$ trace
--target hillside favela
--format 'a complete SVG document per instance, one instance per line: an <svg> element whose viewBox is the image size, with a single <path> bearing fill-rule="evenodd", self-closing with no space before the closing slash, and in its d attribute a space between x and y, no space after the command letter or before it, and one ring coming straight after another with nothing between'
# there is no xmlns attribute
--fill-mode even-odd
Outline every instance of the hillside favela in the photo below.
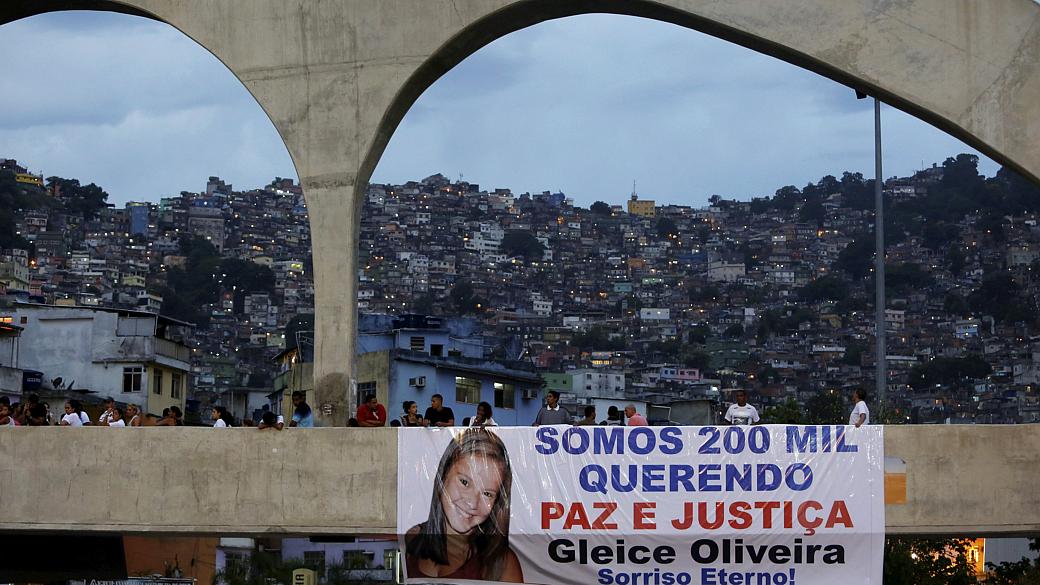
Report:
<svg viewBox="0 0 1040 585"><path fill-rule="evenodd" d="M767 418L779 422L839 420L854 387L874 388L873 181L855 173L837 171L803 187L783 186L770 196L741 201L712 197L708 206L659 205L634 191L577 208L564 192L518 193L435 175L398 185L370 184L364 204L359 251L359 399L372 392L395 418L406 399L426 408L431 385L460 418L474 415L481 382L495 385L494 418L500 424L531 425L547 388L561 391L561 403L577 416L589 405L604 419L609 408L634 403L653 423L714 424L739 388ZM277 178L262 188L238 189L216 177L199 181L200 190L112 206L103 187L75 178L47 177L27 161L1 161L0 285L4 286L2 391L16 402L25 384L37 388L55 413L69 397L99 412L104 397L138 405L145 417L176 405L188 424L209 424L212 406L224 406L235 421L258 421L268 409L279 414L291 391L313 389L308 363L313 352L313 280L306 200L293 180ZM1010 170L981 177L974 155L958 155L907 176L886 180L887 409L894 422L933 424L1040 422L1040 314L1040 191ZM140 345L127 343L135 327L150 334Z"/></svg>
<svg viewBox="0 0 1040 585"><path fill-rule="evenodd" d="M633 186L581 208L562 192L519 193L437 174L402 184L370 184L364 200L359 241L357 386L349 389L352 426L409 426L447 406L452 425L469 425L477 416L501 426L527 426L540 421L546 397L557 392L569 424L623 424L628 416L645 417L650 425L720 425L742 392L766 423L837 424L847 421L855 389L875 389L874 181L837 168L814 183L739 200L711 196L707 206L660 204ZM29 160L2 157L0 168L0 387L15 420L33 416L23 397L35 394L47 412L42 424L57 424L76 409L96 424L117 408L126 425L251 426L282 429L297 425L300 402L320 408L314 385L314 280L307 201L295 180L276 177L264 187L246 187L200 176L198 192L155 194L116 207L89 177L52 177ZM871 394L874 423L935 425L1040 423L1040 189L1009 169L982 177L975 155L960 154L884 182L887 397L883 405ZM292 567L317 568L321 584L393 581L399 547L395 538L189 538L160 540L127 536L125 569L140 582L287 583ZM940 583L952 575L976 577L1035 575L1026 539L990 539L988 559L985 539L890 541L885 550L885 583Z"/></svg>

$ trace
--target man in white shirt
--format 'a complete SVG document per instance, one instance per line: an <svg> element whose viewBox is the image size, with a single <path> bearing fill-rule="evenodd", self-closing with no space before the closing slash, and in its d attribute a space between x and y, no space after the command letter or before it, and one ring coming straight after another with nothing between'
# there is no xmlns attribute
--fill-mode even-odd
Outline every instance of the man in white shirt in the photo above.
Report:
<svg viewBox="0 0 1040 585"><path fill-rule="evenodd" d="M865 401L867 397L866 391L861 388L855 388L853 395L853 401L855 405L850 415L849 424L858 427L869 424L869 410Z"/></svg>
<svg viewBox="0 0 1040 585"><path fill-rule="evenodd" d="M560 393L555 390L548 390L546 398L546 405L537 414L533 426L567 424L571 424L571 416L568 410L559 404Z"/></svg>
<svg viewBox="0 0 1040 585"><path fill-rule="evenodd" d="M735 395L736 403L730 406L725 414L724 419L731 425L746 425L757 424L760 420L759 413L755 407L747 404L745 391L741 389L736 391Z"/></svg>

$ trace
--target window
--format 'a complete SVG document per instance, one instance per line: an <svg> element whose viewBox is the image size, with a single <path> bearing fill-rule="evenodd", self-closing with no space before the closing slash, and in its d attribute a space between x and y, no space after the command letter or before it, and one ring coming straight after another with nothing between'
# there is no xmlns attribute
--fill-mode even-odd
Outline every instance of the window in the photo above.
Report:
<svg viewBox="0 0 1040 585"><path fill-rule="evenodd" d="M181 398L182 394L182 378L181 374L177 373L173 373L171 376L171 397L175 399Z"/></svg>
<svg viewBox="0 0 1040 585"><path fill-rule="evenodd" d="M430 349L430 355L439 357L443 355L443 348L444 348L443 344L431 344Z"/></svg>
<svg viewBox="0 0 1040 585"><path fill-rule="evenodd" d="M123 392L139 392L142 386L143 368L141 367L123 367Z"/></svg>
<svg viewBox="0 0 1040 585"><path fill-rule="evenodd" d="M155 369L153 376L153 393L159 395L163 394L162 393L163 373L160 369Z"/></svg>
<svg viewBox="0 0 1040 585"><path fill-rule="evenodd" d="M343 550L343 564L348 569L364 569L371 568L371 563L375 554L369 551L353 550Z"/></svg>
<svg viewBox="0 0 1040 585"><path fill-rule="evenodd" d="M456 402L461 403L477 404L480 400L480 394L481 384L481 380L461 377L456 377L455 381L456 385Z"/></svg>
<svg viewBox="0 0 1040 585"><path fill-rule="evenodd" d="M417 351L421 352L425 350L425 336L411 336L410 339L410 349L413 351Z"/></svg>
<svg viewBox="0 0 1040 585"><path fill-rule="evenodd" d="M305 565L316 572L320 575L324 575L325 567L325 551L304 551L303 556L303 560Z"/></svg>
<svg viewBox="0 0 1040 585"><path fill-rule="evenodd" d="M226 551L225 554L225 567L224 572L229 575L246 575L248 571L248 559L246 553Z"/></svg>
<svg viewBox="0 0 1040 585"><path fill-rule="evenodd" d="M360 382L357 386L357 394L359 403L358 406L363 402L368 394L375 394L377 390L377 383L373 380L368 382Z"/></svg>
<svg viewBox="0 0 1040 585"><path fill-rule="evenodd" d="M515 385L496 382L494 385L494 408L502 408L511 409L515 408Z"/></svg>

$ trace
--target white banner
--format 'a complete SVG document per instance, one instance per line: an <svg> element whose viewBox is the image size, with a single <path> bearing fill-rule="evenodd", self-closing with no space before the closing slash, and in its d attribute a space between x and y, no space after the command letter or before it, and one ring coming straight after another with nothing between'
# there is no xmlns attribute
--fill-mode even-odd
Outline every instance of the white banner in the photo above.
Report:
<svg viewBox="0 0 1040 585"><path fill-rule="evenodd" d="M881 583L884 533L883 427L761 425L722 427L629 427L595 426L491 427L486 430L402 428L399 434L398 530L408 583L461 583L494 582L589 585L864 585Z"/></svg>

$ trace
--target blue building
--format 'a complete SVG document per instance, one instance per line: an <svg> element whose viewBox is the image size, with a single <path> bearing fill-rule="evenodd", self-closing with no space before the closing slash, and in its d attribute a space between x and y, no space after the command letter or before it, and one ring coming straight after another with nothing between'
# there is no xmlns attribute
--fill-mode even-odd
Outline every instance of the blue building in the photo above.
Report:
<svg viewBox="0 0 1040 585"><path fill-rule="evenodd" d="M149 235L150 204L139 202L128 202L125 207L127 211L130 228L131 235Z"/></svg>
<svg viewBox="0 0 1040 585"><path fill-rule="evenodd" d="M441 394L445 406L452 408L458 425L462 425L464 419L475 414L477 403L485 401L493 406L495 422L501 425L530 425L542 404L541 388L543 380L530 364L484 359L484 338L479 335L462 335L475 329L466 326L466 322L446 322L441 319L416 315L406 315L391 321L387 329L360 331L358 342L358 401L373 392L385 407L391 420L401 415L403 402L409 400L418 402L420 415L430 404L432 395Z"/></svg>

